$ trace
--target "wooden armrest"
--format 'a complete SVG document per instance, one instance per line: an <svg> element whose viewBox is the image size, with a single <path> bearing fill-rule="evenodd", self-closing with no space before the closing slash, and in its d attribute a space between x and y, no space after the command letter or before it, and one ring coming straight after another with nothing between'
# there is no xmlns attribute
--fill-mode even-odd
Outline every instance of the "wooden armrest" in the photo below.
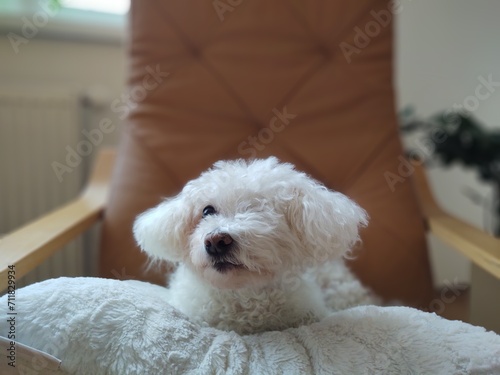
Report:
<svg viewBox="0 0 500 375"><path fill-rule="evenodd" d="M452 216L439 207L435 200L428 183L424 168L420 166L415 168L414 180L416 187L417 193L426 222L430 231L445 242L458 250L476 264L500 280L500 240L461 220Z"/></svg>
<svg viewBox="0 0 500 375"><path fill-rule="evenodd" d="M103 213L106 204L108 191L108 184L115 159L115 151L111 149L105 149L100 152L97 158L96 164L88 185L77 199L58 209L20 228L0 239L0 280L7 280L8 265L15 265L16 279L20 278L39 265L57 250L83 232L99 220Z"/></svg>

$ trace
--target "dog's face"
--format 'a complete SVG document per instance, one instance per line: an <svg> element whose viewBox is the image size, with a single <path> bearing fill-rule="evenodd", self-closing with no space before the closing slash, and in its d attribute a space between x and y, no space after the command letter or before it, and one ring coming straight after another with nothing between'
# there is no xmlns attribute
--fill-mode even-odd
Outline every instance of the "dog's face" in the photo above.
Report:
<svg viewBox="0 0 500 375"><path fill-rule="evenodd" d="M180 194L141 214L134 223L134 235L141 248L154 257L176 262L182 262L207 282L219 288L235 288L268 283L287 272L302 272L305 267L313 266L347 253L358 239L358 227L367 223L366 212L342 194L330 191L303 173L294 170L292 165L279 163L275 157L248 162L241 160L215 163L214 167L186 185Z"/></svg>

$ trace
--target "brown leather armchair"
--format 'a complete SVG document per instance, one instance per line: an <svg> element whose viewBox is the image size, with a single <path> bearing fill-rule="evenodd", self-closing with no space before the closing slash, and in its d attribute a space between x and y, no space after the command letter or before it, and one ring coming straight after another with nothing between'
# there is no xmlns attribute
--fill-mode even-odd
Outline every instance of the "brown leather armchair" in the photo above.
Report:
<svg viewBox="0 0 500 375"><path fill-rule="evenodd" d="M126 124L111 187L112 192L104 221L100 269L103 276L112 277L116 272L159 283L165 283L164 274L144 273L145 256L139 252L130 234L131 223L138 213L158 203L162 197L176 194L186 182L220 159L274 156L293 163L330 187L353 198L371 214L370 226L362 233L363 245L351 266L364 282L386 298L402 300L410 305L425 305L431 296L432 286L423 224L409 178L393 187L386 180L386 172L397 173L403 155L394 110L391 10L386 1L347 2L343 1L255 1L201 2L184 1L133 1L131 12L130 61L129 86L140 100L130 113ZM149 91L146 85L155 78L158 84Z"/></svg>
<svg viewBox="0 0 500 375"><path fill-rule="evenodd" d="M401 300L410 305L427 307L432 294L432 283L424 230L429 229L459 249L485 270L499 278L499 241L444 213L433 201L421 170L417 168L414 173L402 172L403 155L394 108L392 19L396 10L389 7L387 1L373 0L350 2L335 0L310 2L294 0L264 1L221 0L212 2L134 0L132 4L129 50L131 97L137 102L131 108L118 152L103 151L89 186L77 200L0 240L0 277L4 276L8 265L15 263L18 277L25 274L63 245L103 217L100 266L101 276L131 278L165 283L165 272L145 272L146 258L135 245L131 232L132 222L137 214L158 203L160 199L177 193L185 182L220 159L274 156L293 163L330 187L349 195L368 211L371 218L369 227L362 232L363 243L350 265L364 282L385 298ZM419 208L411 180L417 180L422 201ZM111 169L113 173L110 186L108 180Z"/></svg>

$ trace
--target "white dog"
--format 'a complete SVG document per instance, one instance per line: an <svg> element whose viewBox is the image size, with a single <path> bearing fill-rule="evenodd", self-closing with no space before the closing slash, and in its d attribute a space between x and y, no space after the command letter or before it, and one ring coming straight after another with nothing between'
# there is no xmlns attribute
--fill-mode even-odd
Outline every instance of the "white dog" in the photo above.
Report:
<svg viewBox="0 0 500 375"><path fill-rule="evenodd" d="M243 334L294 327L320 320L329 313L317 281L319 276L306 271L345 256L358 240L358 228L367 224L367 216L364 210L341 193L331 191L305 174L295 170L291 164L282 164L274 157L263 160L248 161L240 160L215 163L214 167L186 185L180 194L141 214L134 223L134 235L140 247L154 258L180 263L170 281L171 304L194 320L220 329L231 330Z"/></svg>

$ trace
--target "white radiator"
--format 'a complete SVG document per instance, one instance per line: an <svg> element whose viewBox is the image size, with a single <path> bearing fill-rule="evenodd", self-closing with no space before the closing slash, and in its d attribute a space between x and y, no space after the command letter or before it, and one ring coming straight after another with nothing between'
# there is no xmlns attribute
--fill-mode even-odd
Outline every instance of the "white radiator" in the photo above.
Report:
<svg viewBox="0 0 500 375"><path fill-rule="evenodd" d="M54 161L64 164L68 153L67 146L75 148L82 135L83 108L78 94L69 90L52 90L41 92L30 90L2 90L0 92L0 236L46 213L77 196L81 188L86 171L86 161L83 157L80 164L58 178L57 174L54 170ZM83 256L83 239L79 238L68 245L60 252L33 271L23 279L19 286L45 279L64 275L71 276L84 275L86 262Z"/></svg>

